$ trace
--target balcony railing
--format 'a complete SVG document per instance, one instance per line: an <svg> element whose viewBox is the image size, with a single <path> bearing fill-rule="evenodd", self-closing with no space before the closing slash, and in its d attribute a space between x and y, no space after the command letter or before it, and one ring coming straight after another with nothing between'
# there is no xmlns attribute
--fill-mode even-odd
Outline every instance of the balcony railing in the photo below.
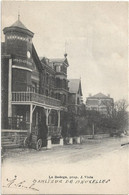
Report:
<svg viewBox="0 0 129 195"><path fill-rule="evenodd" d="M61 101L50 97L47 97L47 96L32 92L12 92L12 102L18 103L19 101L19 103L22 102L35 102L47 105L56 106L61 106Z"/></svg>

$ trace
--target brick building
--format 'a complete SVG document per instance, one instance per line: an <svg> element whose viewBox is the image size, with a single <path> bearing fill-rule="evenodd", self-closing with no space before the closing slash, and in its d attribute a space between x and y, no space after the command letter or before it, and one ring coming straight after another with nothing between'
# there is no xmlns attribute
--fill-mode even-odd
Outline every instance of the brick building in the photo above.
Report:
<svg viewBox="0 0 129 195"><path fill-rule="evenodd" d="M5 41L2 45L2 64L1 62L2 70L2 129L9 129L18 130L22 130L28 134L31 134L32 141L32 145L39 148L43 145L47 145L47 142L57 138L61 139L62 135L63 121L63 117L68 111L70 92L68 87L67 70L69 64L67 58L67 54L64 55L64 58L58 59L50 59L43 57L39 58L32 41L34 33L32 32L23 25L19 18L12 26L4 28L3 31L5 35Z"/></svg>

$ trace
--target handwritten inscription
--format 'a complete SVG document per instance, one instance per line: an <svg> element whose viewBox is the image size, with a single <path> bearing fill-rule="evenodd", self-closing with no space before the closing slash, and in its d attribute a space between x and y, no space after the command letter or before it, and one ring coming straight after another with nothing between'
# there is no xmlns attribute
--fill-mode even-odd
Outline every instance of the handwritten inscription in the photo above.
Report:
<svg viewBox="0 0 129 195"><path fill-rule="evenodd" d="M17 177L18 176L14 176L14 178L12 179L8 179L7 177L6 182L7 182L6 185L2 186L8 188L16 188L30 190L39 191L35 186L36 183L33 181L28 185L26 181L27 180L25 180L18 182Z"/></svg>
<svg viewBox="0 0 129 195"><path fill-rule="evenodd" d="M38 180L34 179L34 182L37 183L43 184L48 183L55 183L62 184L60 183L66 184L64 183L77 184L105 184L110 182L110 179L94 179L94 177L92 176L79 176L81 177L75 176L49 176L49 178L44 180L45 179L41 180Z"/></svg>
<svg viewBox="0 0 129 195"><path fill-rule="evenodd" d="M34 179L33 182L43 184L48 184L46 183L50 184L48 183L52 184L50 183L61 184L67 184L65 183L70 184L105 184L110 182L110 179L94 179L94 177L92 176L79 176L81 177L77 176L49 176L48 179L38 180Z"/></svg>

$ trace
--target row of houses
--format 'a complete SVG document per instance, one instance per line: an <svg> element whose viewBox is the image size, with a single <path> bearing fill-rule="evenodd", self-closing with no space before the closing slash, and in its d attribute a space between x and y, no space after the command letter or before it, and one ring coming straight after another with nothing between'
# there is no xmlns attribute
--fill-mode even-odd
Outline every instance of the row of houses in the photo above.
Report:
<svg viewBox="0 0 129 195"><path fill-rule="evenodd" d="M2 60L1 64L2 76L2 114L1 118L2 130L2 142L4 146L10 147L10 144L19 145L24 139L27 143L31 142L32 146L38 148L49 145L56 142L61 143L64 136L75 135L76 123L76 119L72 117L81 115L82 108L88 110L95 110L100 112L105 115L107 114L107 105L111 105L113 108L113 99L101 93L99 93L93 96L89 96L86 101L86 107L83 103L83 98L81 83L81 79L67 79L67 71L69 64L66 52L63 58L53 58L39 57L33 43L34 33L25 27L18 16L18 20L14 24L9 27L5 27L3 30L5 37L5 42L2 43Z"/></svg>
<svg viewBox="0 0 129 195"><path fill-rule="evenodd" d="M66 53L64 56L65 57L56 59L54 58L50 59L45 57L39 57L34 46L33 41L34 33L27 29L24 25L20 20L20 17L14 24L9 27L5 27L3 30L5 37L5 42L2 43L2 61L1 65L2 73L2 120L1 120L3 136L3 142L6 146L10 145L10 140L12 141L13 134L24 133L32 136L31 139L34 143L35 147L41 147L42 144L46 145L53 139L58 138L59 142L62 137L62 132L66 131L66 125L67 121L65 120L67 113L74 113L76 116L79 112L79 109L82 103L82 98L81 79L67 79L67 69L69 65Z"/></svg>

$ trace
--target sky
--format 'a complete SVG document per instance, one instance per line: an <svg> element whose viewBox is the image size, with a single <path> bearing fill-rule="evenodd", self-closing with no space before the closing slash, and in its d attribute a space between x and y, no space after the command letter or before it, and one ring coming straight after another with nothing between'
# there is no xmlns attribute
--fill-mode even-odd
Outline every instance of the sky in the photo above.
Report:
<svg viewBox="0 0 129 195"><path fill-rule="evenodd" d="M65 49L67 51L69 64L68 71L68 78L81 78L84 103L89 94L95 95L100 92L106 95L109 94L116 101L123 98L127 99L128 85L128 7L127 2L76 2L65 2L21 1L6 1L2 3L2 29L13 24L18 19L18 9L20 13L20 19L25 26L34 33L33 42L39 57L44 56L50 58L64 58ZM2 33L2 41L4 41L4 37Z"/></svg>

